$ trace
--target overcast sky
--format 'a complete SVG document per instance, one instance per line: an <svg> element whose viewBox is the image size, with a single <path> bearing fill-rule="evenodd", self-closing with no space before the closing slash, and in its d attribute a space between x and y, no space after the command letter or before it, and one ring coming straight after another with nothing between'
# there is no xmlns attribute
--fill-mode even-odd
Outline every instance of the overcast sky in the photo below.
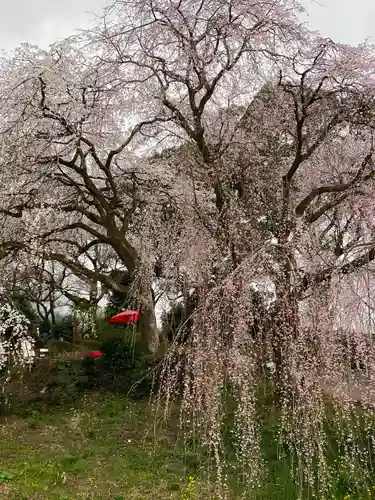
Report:
<svg viewBox="0 0 375 500"><path fill-rule="evenodd" d="M93 13L99 13L100 9L108 2L104 0L0 0L0 49L11 49L23 42L27 42L45 47L57 39L72 34L74 30L88 24L93 18Z"/></svg>
<svg viewBox="0 0 375 500"><path fill-rule="evenodd" d="M10 49L25 41L46 47L57 38L69 35L77 28L88 24L94 13L98 12L106 4L106 0L0 0L0 49ZM311 0L310 21L313 28L321 30L326 35L335 40L353 44L359 43L366 37L371 37L375 42L375 0L322 0L313 4Z"/></svg>
<svg viewBox="0 0 375 500"><path fill-rule="evenodd" d="M318 0L314 2L310 1L309 9L310 17L310 23L314 29L320 30L324 35L328 36L334 40L352 44L358 44L366 38L370 38L375 42L375 0Z"/></svg>

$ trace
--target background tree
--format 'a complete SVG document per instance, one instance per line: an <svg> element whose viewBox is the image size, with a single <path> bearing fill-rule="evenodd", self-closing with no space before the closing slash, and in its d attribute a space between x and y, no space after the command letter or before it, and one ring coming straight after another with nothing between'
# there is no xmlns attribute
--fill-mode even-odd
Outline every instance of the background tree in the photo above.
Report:
<svg viewBox="0 0 375 500"><path fill-rule="evenodd" d="M116 91L118 80L115 76L92 64L92 60L72 45L64 43L56 46L48 53L27 46L19 49L13 58L4 60L2 71L3 146L2 161L4 165L10 161L14 167L12 173L6 172L3 178L2 212L8 221L8 229L3 232L3 254L18 251L32 259L39 258L60 263L77 275L93 283L101 282L107 289L120 293L128 291L112 277L110 269L96 269L89 257L95 247L109 247L129 277L129 281L134 284L133 276L138 265L139 253L133 240L134 228L131 218L143 203L143 191L149 189L147 175L139 166L139 161L129 151L130 145L136 149L139 132L150 133L155 123L165 117L154 117L137 122L136 126L124 125L124 115L119 116L118 109L125 111L129 105L121 91ZM150 343L155 337L155 315L150 283L137 287L136 304L142 311L140 329Z"/></svg>

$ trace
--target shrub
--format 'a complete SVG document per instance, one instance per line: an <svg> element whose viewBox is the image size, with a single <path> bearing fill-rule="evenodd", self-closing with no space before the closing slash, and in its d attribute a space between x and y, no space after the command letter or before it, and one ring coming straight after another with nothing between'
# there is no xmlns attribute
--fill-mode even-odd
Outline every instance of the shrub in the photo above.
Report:
<svg viewBox="0 0 375 500"><path fill-rule="evenodd" d="M132 335L133 327L120 324L110 324L106 318L100 318L97 323L97 338L101 345L108 340L114 338L123 338L124 336L128 336Z"/></svg>
<svg viewBox="0 0 375 500"><path fill-rule="evenodd" d="M20 407L24 403L31 402L52 405L62 405L71 403L80 396L81 391L85 384L86 380L81 360L71 360L46 358L37 361L38 362L32 371L24 374L24 381L23 394L19 396L19 400L18 404Z"/></svg>
<svg viewBox="0 0 375 500"><path fill-rule="evenodd" d="M57 338L63 337L64 341L71 342L72 338L73 324L73 319L71 313L69 315L57 318L55 323L51 328L53 336Z"/></svg>
<svg viewBox="0 0 375 500"><path fill-rule="evenodd" d="M51 377L46 384L46 390L45 394L46 402L50 404L65 404L70 403L79 397L82 388L86 382L86 375L85 375L81 360L58 360L54 365L50 373Z"/></svg>
<svg viewBox="0 0 375 500"><path fill-rule="evenodd" d="M81 349L86 351L89 350L99 350L101 346L101 342L99 340L91 339L84 339L78 343L79 346L83 348ZM77 344L73 344L76 345L78 345Z"/></svg>
<svg viewBox="0 0 375 500"><path fill-rule="evenodd" d="M50 340L47 345L48 345L49 350L50 354L54 355L58 355L67 353L82 352L86 350L84 346L80 344L57 340Z"/></svg>
<svg viewBox="0 0 375 500"><path fill-rule="evenodd" d="M90 349L75 344L74 346L81 350L101 350L104 354L101 358L82 357L82 351L80 358L75 359L73 355L55 358L47 357L43 359L39 359L33 369L24 373L21 381L13 380L13 390L11 396L19 410L26 407L31 403L45 405L61 405L70 404L80 397L84 390L95 389L129 393L130 397L139 398L146 397L150 394L152 383L151 369L153 365L151 359L142 349L141 345L138 341L133 342L130 334L124 335L123 330L115 330L116 334L109 337L98 347L98 343L92 344ZM64 343L54 341L53 346L59 345Z"/></svg>
<svg viewBox="0 0 375 500"><path fill-rule="evenodd" d="M102 343L101 350L104 354L100 359L90 358L84 358L83 363L84 371L89 387L104 388L121 392L127 392L131 396L139 398L149 395L151 390L152 378L151 374L152 362L151 358L143 352L141 345L138 341L133 342L131 337L128 335L121 337L117 335L109 338Z"/></svg>

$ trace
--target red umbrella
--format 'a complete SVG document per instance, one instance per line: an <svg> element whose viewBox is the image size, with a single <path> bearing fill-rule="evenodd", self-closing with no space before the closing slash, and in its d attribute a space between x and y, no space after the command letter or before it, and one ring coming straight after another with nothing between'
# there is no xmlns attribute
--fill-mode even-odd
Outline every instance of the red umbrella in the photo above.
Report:
<svg viewBox="0 0 375 500"><path fill-rule="evenodd" d="M87 356L92 357L100 357L104 354L100 351L92 351L87 353Z"/></svg>
<svg viewBox="0 0 375 500"><path fill-rule="evenodd" d="M139 320L140 315L138 311L137 311L125 310L127 311L123 311L107 320L111 323L115 323L119 324L124 323L133 323Z"/></svg>

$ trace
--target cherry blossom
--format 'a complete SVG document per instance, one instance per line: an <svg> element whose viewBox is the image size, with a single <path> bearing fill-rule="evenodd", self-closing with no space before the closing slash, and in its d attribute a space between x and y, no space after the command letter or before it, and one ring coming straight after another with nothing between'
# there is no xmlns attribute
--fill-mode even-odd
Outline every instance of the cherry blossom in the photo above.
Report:
<svg viewBox="0 0 375 500"><path fill-rule="evenodd" d="M28 320L19 312L8 303L4 303L0 309L0 369L3 370L12 367L25 367L29 366L34 362L35 354L34 341L28 332Z"/></svg>

